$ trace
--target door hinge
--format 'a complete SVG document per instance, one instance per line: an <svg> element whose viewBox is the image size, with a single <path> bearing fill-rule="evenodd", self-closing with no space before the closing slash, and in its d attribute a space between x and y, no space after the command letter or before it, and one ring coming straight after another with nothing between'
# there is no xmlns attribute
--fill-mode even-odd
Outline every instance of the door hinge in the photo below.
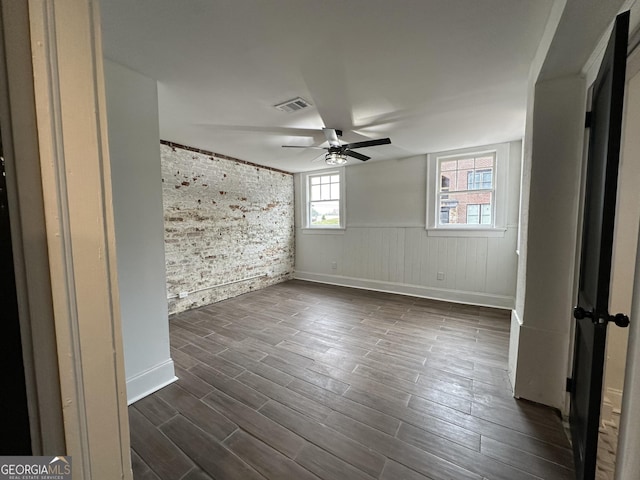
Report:
<svg viewBox="0 0 640 480"><path fill-rule="evenodd" d="M573 382L572 378L566 378L566 392L571 392L573 387Z"/></svg>
<svg viewBox="0 0 640 480"><path fill-rule="evenodd" d="M585 128L591 128L592 120L592 113L591 111L587 111L585 115Z"/></svg>

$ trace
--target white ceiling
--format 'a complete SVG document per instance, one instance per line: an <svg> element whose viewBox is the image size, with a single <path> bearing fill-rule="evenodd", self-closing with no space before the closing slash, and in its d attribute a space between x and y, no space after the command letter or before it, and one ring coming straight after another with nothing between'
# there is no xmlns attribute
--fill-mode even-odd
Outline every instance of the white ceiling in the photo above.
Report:
<svg viewBox="0 0 640 480"><path fill-rule="evenodd" d="M523 136L528 71L554 0L104 0L101 5L105 56L159 81L160 138L292 172L325 167L316 150L284 149L280 145L323 145L322 126L344 130L345 142L390 136L392 145L357 150L375 161L512 140ZM313 108L292 114L280 113L272 106L298 96L313 102Z"/></svg>

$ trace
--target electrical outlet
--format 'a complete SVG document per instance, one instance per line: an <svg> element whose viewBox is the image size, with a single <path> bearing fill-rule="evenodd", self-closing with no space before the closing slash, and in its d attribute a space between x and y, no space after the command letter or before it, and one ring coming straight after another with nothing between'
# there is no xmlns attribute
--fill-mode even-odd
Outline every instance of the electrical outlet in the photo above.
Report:
<svg viewBox="0 0 640 480"><path fill-rule="evenodd" d="M332 270L337 270L337 262L333 261L335 262L331 262L331 266Z"/></svg>
<svg viewBox="0 0 640 480"><path fill-rule="evenodd" d="M187 292L181 292L178 294L178 298L182 299L187 297L190 294Z"/></svg>
<svg viewBox="0 0 640 480"><path fill-rule="evenodd" d="M441 281L445 279L445 273L443 272L437 272L437 280L439 280Z"/></svg>

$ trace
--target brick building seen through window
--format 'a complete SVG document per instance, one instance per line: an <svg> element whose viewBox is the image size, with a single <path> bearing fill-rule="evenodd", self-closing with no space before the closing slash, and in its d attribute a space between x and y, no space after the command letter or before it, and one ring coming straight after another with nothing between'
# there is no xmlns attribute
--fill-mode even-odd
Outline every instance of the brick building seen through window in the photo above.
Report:
<svg viewBox="0 0 640 480"><path fill-rule="evenodd" d="M495 154L491 153L475 157L473 156L461 157L453 159L443 158L438 160L438 169L440 178L438 195L439 215L439 225L493 225L495 164Z"/></svg>

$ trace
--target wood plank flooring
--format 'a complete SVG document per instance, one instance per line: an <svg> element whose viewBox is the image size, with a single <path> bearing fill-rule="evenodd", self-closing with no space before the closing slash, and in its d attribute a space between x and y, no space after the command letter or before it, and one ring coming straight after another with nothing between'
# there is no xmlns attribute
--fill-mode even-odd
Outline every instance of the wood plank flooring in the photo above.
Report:
<svg viewBox="0 0 640 480"><path fill-rule="evenodd" d="M494 480L573 479L572 453L559 416L551 409L512 398L506 371L510 321L504 311L296 281L291 281L178 315L170 318L171 350L179 381L130 406L130 419L134 477L138 480L269 479Z"/></svg>

